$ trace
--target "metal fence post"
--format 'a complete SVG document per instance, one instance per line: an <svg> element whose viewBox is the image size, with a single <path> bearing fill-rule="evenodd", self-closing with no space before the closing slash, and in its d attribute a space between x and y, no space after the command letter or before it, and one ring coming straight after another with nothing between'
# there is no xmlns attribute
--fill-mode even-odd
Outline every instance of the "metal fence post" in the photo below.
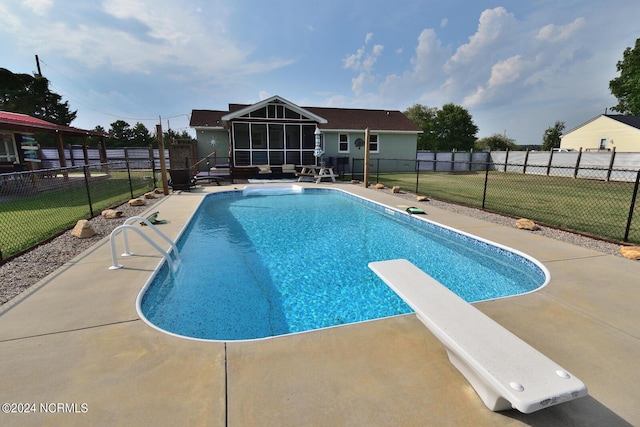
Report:
<svg viewBox="0 0 640 427"><path fill-rule="evenodd" d="M640 168L637 173L633 192L630 207L626 228L625 233L623 240L624 242L628 241L631 225L633 218L633 214L635 209L635 205L640 181Z"/></svg>
<svg viewBox="0 0 640 427"><path fill-rule="evenodd" d="M507 171L507 167L509 154L509 149L507 148L505 152L504 171L505 172Z"/></svg>
<svg viewBox="0 0 640 427"><path fill-rule="evenodd" d="M128 158L125 160L127 169L129 186L130 190L130 194L132 199L134 198L133 192L131 175L130 171L130 167Z"/></svg>
<svg viewBox="0 0 640 427"><path fill-rule="evenodd" d="M91 194L90 190L89 181L89 167L90 166L86 165L83 167L84 171L84 175L85 185L87 196L90 212L90 217L91 219L94 215L92 204Z"/></svg>
<svg viewBox="0 0 640 427"><path fill-rule="evenodd" d="M415 193L418 194L419 185L420 167L420 160L418 159L416 159L416 180Z"/></svg>
<svg viewBox="0 0 640 427"><path fill-rule="evenodd" d="M485 179L483 193L482 205L482 209L486 208L485 207L486 197L488 183L489 165L489 161L487 160L485 168Z"/></svg>
<svg viewBox="0 0 640 427"><path fill-rule="evenodd" d="M606 182L610 181L610 179L613 167L615 160L616 151L616 147L613 147L612 152L610 159L609 166L607 172Z"/></svg>
<svg viewBox="0 0 640 427"><path fill-rule="evenodd" d="M580 147L577 158L576 163L574 170L573 178L577 178L579 171L580 164L582 153L582 147Z"/></svg>

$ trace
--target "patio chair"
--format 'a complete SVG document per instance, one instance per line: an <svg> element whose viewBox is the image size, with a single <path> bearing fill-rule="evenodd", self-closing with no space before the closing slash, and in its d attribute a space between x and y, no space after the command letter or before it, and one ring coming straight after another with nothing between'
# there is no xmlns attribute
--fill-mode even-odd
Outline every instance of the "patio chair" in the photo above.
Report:
<svg viewBox="0 0 640 427"><path fill-rule="evenodd" d="M272 172L270 165L266 164L264 165L255 165L258 169L258 174L261 175L271 174Z"/></svg>
<svg viewBox="0 0 640 427"><path fill-rule="evenodd" d="M172 189L172 191L183 190L190 191L192 187L195 187L197 182L195 177L193 177L189 169L170 169L169 171L171 179L169 181L169 185Z"/></svg>
<svg viewBox="0 0 640 427"><path fill-rule="evenodd" d="M296 173L297 172L294 164L283 164L282 167L282 173L285 174L291 174L295 175Z"/></svg>

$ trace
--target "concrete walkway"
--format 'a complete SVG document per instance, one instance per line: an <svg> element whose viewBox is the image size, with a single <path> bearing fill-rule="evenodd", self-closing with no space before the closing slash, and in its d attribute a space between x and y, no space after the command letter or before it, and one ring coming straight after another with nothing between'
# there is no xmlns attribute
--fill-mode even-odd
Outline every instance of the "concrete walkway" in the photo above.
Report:
<svg viewBox="0 0 640 427"><path fill-rule="evenodd" d="M136 296L162 258L137 236L130 237L132 251L142 256L120 259L126 268L112 272L109 243L105 239L23 294L0 309L0 403L15 403L9 410L35 409L35 413L0 413L0 426L52 425L167 426L185 425L236 426L409 426L441 425L510 426L535 425L613 426L640 425L640 263L567 244L522 231L439 210L424 203L428 218L523 251L543 262L553 275L550 285L533 294L476 304L482 311L586 382L590 396L527 415L515 411L489 412L460 373L449 362L442 346L412 314L340 327L251 342L202 342L173 337L159 332L140 320L135 309ZM230 190L236 186L198 188L196 192L171 195L152 207L170 222L161 229L175 239L206 191ZM349 184L330 184L400 208L409 202L388 194Z"/></svg>

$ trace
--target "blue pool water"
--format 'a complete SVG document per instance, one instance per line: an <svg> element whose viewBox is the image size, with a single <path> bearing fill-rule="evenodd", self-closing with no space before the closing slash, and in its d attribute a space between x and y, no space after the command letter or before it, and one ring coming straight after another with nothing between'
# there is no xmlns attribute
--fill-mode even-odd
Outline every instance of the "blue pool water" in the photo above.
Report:
<svg viewBox="0 0 640 427"><path fill-rule="evenodd" d="M141 314L157 327L175 334L202 339L231 340L260 338L339 325L411 312L410 308L368 268L368 262L389 259L406 258L469 302L478 301L529 292L545 284L546 274L533 260L497 246L337 190L306 188L303 193L272 195L244 195L239 190L212 194L205 198L178 242L181 264L176 273L171 273L165 264L143 292L139 302Z"/></svg>

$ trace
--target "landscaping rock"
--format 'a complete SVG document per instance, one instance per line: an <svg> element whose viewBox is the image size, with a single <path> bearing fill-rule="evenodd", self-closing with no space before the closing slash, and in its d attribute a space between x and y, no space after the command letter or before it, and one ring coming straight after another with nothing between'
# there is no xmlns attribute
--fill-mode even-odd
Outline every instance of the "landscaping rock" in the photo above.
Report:
<svg viewBox="0 0 640 427"><path fill-rule="evenodd" d="M106 209L101 212L101 216L107 219L114 219L119 218L124 214L122 213L124 212L111 209Z"/></svg>
<svg viewBox="0 0 640 427"><path fill-rule="evenodd" d="M532 220L521 218L516 221L516 228L521 229L533 231L538 230L539 228Z"/></svg>
<svg viewBox="0 0 640 427"><path fill-rule="evenodd" d="M156 194L164 194L164 190L161 188L155 188L153 192Z"/></svg>
<svg viewBox="0 0 640 427"><path fill-rule="evenodd" d="M383 189L386 187L383 184L379 183L375 185L375 189Z"/></svg>
<svg viewBox="0 0 640 427"><path fill-rule="evenodd" d="M356 179L350 181L352 182L350 183L355 184L360 184L360 181L358 180L354 180Z"/></svg>
<svg viewBox="0 0 640 427"><path fill-rule="evenodd" d="M427 196L417 196L416 199L417 201L422 202L429 201L429 200Z"/></svg>
<svg viewBox="0 0 640 427"><path fill-rule="evenodd" d="M400 187L398 186L393 186L392 189L392 193L400 193Z"/></svg>
<svg viewBox="0 0 640 427"><path fill-rule="evenodd" d="M135 198L137 199L133 199L129 200L128 204L131 206L144 206L145 204L145 200L140 198Z"/></svg>
<svg viewBox="0 0 640 427"><path fill-rule="evenodd" d="M640 246L623 246L621 247L620 248L620 253L626 258L634 260L640 260Z"/></svg>
<svg viewBox="0 0 640 427"><path fill-rule="evenodd" d="M97 234L93 227L88 220L79 220L76 225L71 232L71 235L82 239L91 237Z"/></svg>
<svg viewBox="0 0 640 427"><path fill-rule="evenodd" d="M147 199L154 199L155 197L155 196L154 192L148 192L144 194L144 198Z"/></svg>

